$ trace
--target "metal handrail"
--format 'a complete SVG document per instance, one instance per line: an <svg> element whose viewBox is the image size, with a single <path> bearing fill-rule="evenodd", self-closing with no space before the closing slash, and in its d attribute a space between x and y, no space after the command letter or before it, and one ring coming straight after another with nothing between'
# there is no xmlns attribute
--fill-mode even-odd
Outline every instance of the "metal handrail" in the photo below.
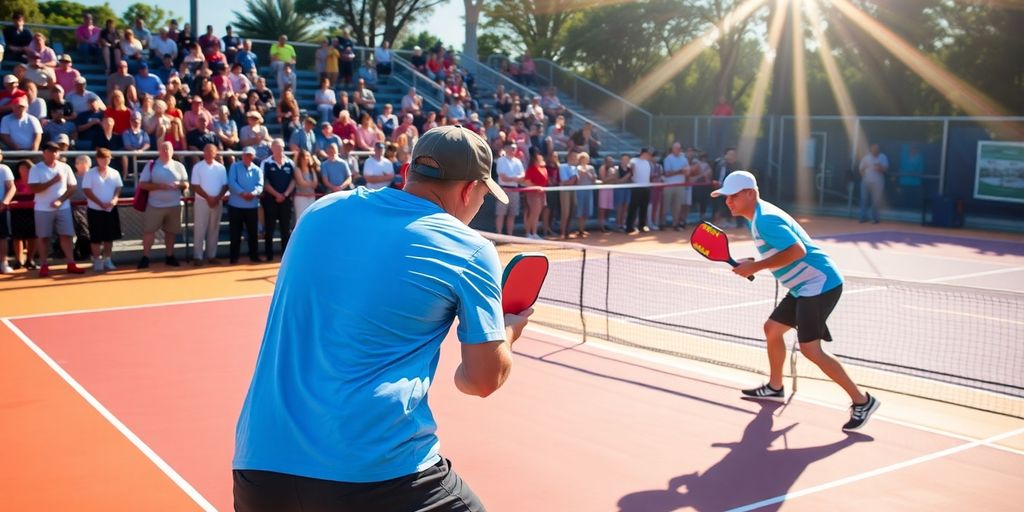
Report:
<svg viewBox="0 0 1024 512"><path fill-rule="evenodd" d="M468 62L476 65L478 76L486 72L493 78L495 83L499 83L506 86L506 89L514 89L518 91L526 97L534 96L536 93L530 89L505 76L499 72L488 66L484 65L477 60L460 53L459 58L461 62ZM606 137L605 141L615 140L619 143L621 148L630 147L632 145L607 129L601 124L590 119L576 111L566 107L566 111L571 114L571 122L589 123L593 126L594 130L601 132Z"/></svg>
<svg viewBox="0 0 1024 512"><path fill-rule="evenodd" d="M394 78L408 86L414 87L420 90L420 84L428 84L429 89L434 91L437 97L435 98L431 95L423 95L424 100L440 109L445 99L445 89L436 82L420 72L409 62L403 57L393 53L392 60L392 66L396 65L407 71L411 74L412 78L411 82L397 75L393 75Z"/></svg>
<svg viewBox="0 0 1024 512"><path fill-rule="evenodd" d="M610 96L614 97L618 101L620 101L628 105L632 108L649 117L653 116L652 113L602 86L584 77L580 76L576 73L548 59L541 58L533 59L535 63L545 63L550 66L556 68L564 73L572 75L575 79L583 82L592 87L596 88Z"/></svg>

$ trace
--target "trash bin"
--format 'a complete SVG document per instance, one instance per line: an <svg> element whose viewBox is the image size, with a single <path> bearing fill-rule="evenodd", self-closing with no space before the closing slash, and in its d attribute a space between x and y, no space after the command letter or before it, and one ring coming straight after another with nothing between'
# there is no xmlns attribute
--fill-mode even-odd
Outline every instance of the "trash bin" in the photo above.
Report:
<svg viewBox="0 0 1024 512"><path fill-rule="evenodd" d="M965 218L965 200L959 197L945 196L936 196L929 199L925 200L922 215L922 225L928 225L936 227L950 227L959 228L964 226ZM930 212L930 219L927 218Z"/></svg>

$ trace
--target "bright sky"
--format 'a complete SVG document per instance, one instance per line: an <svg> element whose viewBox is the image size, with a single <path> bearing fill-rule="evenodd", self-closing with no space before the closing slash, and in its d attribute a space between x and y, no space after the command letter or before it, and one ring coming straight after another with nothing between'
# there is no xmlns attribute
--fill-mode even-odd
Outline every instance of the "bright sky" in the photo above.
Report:
<svg viewBox="0 0 1024 512"><path fill-rule="evenodd" d="M461 48L464 43L464 29L463 25L464 7L460 0L447 0L445 3L435 8L430 18L414 24L412 28L414 32L427 30L440 37L445 44ZM203 28L207 25L214 25L217 34L223 34L223 27L235 20L234 12L245 10L245 0L217 0L215 9L212 2L199 2L198 26ZM189 21L188 1L178 0L146 0L151 4L173 12L181 22ZM113 10L120 15L126 8L140 0L108 0Z"/></svg>

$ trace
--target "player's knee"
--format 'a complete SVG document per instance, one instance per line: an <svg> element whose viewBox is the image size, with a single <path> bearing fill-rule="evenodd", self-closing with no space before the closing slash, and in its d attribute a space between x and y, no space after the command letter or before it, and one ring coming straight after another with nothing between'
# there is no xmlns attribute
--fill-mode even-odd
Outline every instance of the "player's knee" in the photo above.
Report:
<svg viewBox="0 0 1024 512"><path fill-rule="evenodd" d="M789 327L773 320L767 320L763 326L764 333L767 339L775 339L783 336Z"/></svg>
<svg viewBox="0 0 1024 512"><path fill-rule="evenodd" d="M799 343L799 347L802 354L809 359L813 361L819 359L823 355L822 350L820 345L820 341L814 341L808 342Z"/></svg>

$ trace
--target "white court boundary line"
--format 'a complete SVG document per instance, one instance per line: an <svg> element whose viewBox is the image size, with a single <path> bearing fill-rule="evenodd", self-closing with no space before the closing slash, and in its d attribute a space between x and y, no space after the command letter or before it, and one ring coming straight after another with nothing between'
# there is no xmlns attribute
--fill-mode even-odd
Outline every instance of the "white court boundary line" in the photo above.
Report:
<svg viewBox="0 0 1024 512"><path fill-rule="evenodd" d="M138 449L172 481L205 511L210 512L217 512L216 508L152 449L102 404L55 361L7 318L2 318L0 321L24 343L90 405Z"/></svg>
<svg viewBox="0 0 1024 512"><path fill-rule="evenodd" d="M939 459L980 446L987 445L997 441L1024 433L1024 428L1020 428L980 440L974 441L922 456L829 482L797 491L784 494L732 509L727 512L746 512L767 506L789 501L801 497L821 492L924 463Z"/></svg>
<svg viewBox="0 0 1024 512"><path fill-rule="evenodd" d="M255 294L186 300L166 302L112 307L74 310L61 312L55 312L4 317L4 320L18 320L42 318L61 316L109 312L126 310L143 309L170 306L186 305L258 298L273 296L271 292L262 294Z"/></svg>
<svg viewBox="0 0 1024 512"><path fill-rule="evenodd" d="M632 350L600 340L588 340L583 346L597 349L683 371L719 381L739 386L750 385L750 380L720 372L671 356L661 354L636 352L641 349ZM1024 451L996 444L990 441L888 417L880 414L873 414L872 419L912 429L966 442L979 442L988 447L1020 456L1024 456ZM580 340L566 335L552 329L530 325L526 330L535 332L574 344L579 344ZM812 399L796 393L792 400L838 411L846 411L848 408L830 403Z"/></svg>

